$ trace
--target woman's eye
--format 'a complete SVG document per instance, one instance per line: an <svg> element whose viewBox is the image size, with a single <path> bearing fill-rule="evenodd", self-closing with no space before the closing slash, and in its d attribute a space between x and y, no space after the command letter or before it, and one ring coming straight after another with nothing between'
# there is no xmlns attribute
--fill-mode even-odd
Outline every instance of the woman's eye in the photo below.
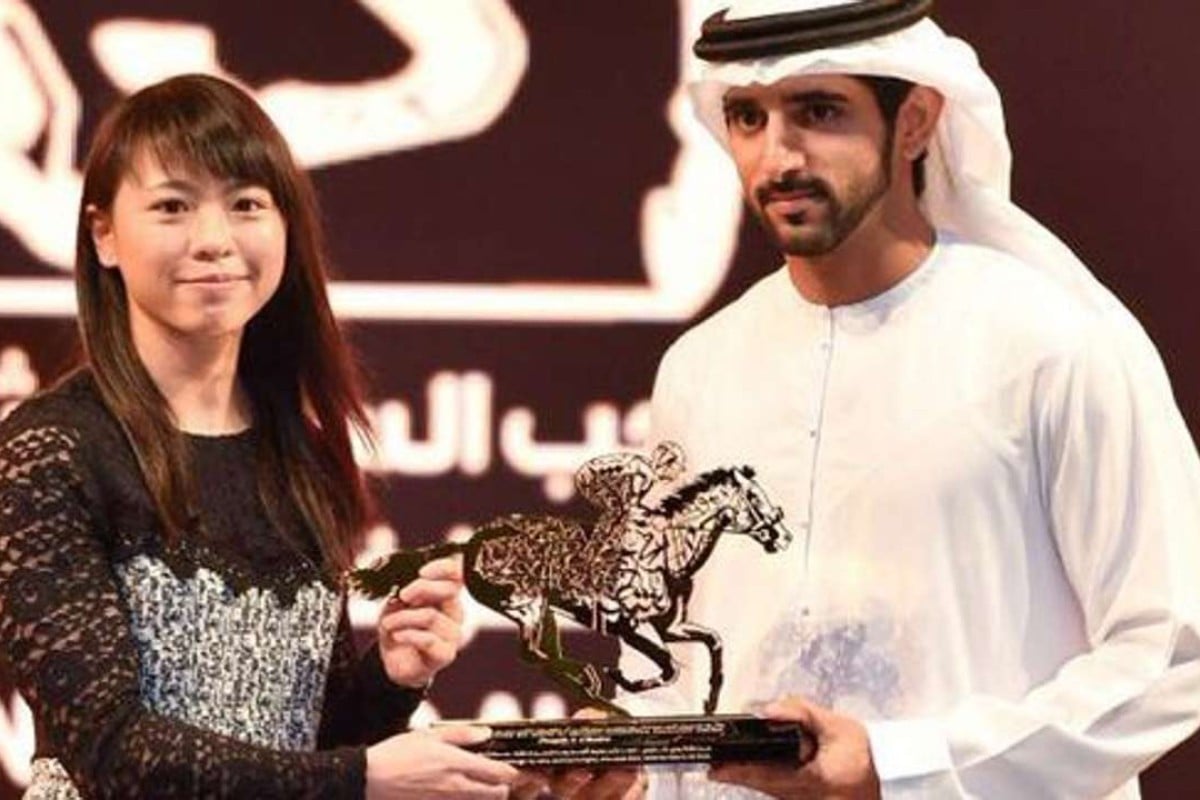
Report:
<svg viewBox="0 0 1200 800"><path fill-rule="evenodd" d="M171 215L182 213L187 210L187 203L181 199L175 198L166 198L156 202L151 206L152 210Z"/></svg>
<svg viewBox="0 0 1200 800"><path fill-rule="evenodd" d="M266 199L252 195L244 195L239 197L234 201L233 208L236 212L243 213L251 213L264 210L270 207L270 203Z"/></svg>

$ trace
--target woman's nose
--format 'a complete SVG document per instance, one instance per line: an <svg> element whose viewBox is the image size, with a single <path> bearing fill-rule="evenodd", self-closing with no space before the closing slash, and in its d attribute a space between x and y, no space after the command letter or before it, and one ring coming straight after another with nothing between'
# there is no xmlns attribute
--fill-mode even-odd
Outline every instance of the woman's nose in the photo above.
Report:
<svg viewBox="0 0 1200 800"><path fill-rule="evenodd" d="M233 251L233 238L228 218L223 208L201 206L195 215L192 234L192 249L195 257L207 260L222 259Z"/></svg>

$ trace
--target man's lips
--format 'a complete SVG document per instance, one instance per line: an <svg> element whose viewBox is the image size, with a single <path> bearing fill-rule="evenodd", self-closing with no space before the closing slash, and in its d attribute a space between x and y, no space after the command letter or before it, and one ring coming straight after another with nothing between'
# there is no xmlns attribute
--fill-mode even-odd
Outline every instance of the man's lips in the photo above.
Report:
<svg viewBox="0 0 1200 800"><path fill-rule="evenodd" d="M819 202L823 202L824 197L818 193L800 192L792 192L794 193L778 194L769 196L764 203L764 206L794 206L807 205Z"/></svg>
<svg viewBox="0 0 1200 800"><path fill-rule="evenodd" d="M785 212L789 207L801 210L817 203L827 202L829 194L822 182L814 179L790 179L770 182L763 185L756 194L761 208L766 209L770 206L781 206Z"/></svg>
<svg viewBox="0 0 1200 800"><path fill-rule="evenodd" d="M763 205L768 205L774 203L825 201L826 193L819 189L792 189L790 190L777 190L763 193L759 196Z"/></svg>
<svg viewBox="0 0 1200 800"><path fill-rule="evenodd" d="M820 205L826 201L825 195L820 192L804 191L775 192L769 195L761 207L763 212L786 219L791 224L796 225L803 224L811 214L817 213Z"/></svg>

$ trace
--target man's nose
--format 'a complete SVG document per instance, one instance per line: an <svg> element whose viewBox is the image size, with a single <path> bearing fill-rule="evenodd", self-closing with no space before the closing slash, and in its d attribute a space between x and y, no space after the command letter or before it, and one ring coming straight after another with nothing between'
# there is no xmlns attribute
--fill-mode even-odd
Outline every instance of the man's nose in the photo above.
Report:
<svg viewBox="0 0 1200 800"><path fill-rule="evenodd" d="M790 172L803 171L807 165L807 156L804 147L804 138L802 132L788 122L782 114L770 114L764 133L763 167L771 177L778 177Z"/></svg>
<svg viewBox="0 0 1200 800"><path fill-rule="evenodd" d="M233 250L232 232L227 214L223 208L206 204L199 207L194 218L192 234L192 249L194 257L204 260L216 260L229 255Z"/></svg>

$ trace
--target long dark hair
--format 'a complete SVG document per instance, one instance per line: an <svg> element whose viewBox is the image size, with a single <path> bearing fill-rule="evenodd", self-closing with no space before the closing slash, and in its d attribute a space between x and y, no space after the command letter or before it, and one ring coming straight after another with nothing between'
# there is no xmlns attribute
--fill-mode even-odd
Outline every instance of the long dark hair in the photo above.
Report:
<svg viewBox="0 0 1200 800"><path fill-rule="evenodd" d="M374 509L353 455L352 435L370 430L360 395L358 370L330 309L325 286L327 271L315 194L306 174L296 166L281 133L253 100L233 84L207 75L183 75L155 84L122 100L100 122L87 159L77 232L76 285L83 350L105 404L118 419L132 445L168 539L180 538L194 525L193 496L184 437L174 425L168 405L139 358L132 339L125 288L119 270L102 268L91 236L91 208L110 212L118 187L142 152L154 157L166 168L179 167L264 186L270 191L287 225L286 259L280 288L244 329L237 373L250 399L257 431L259 493L269 514L278 522L284 503L296 508L318 544L325 569L333 576L350 565L355 546Z"/></svg>

